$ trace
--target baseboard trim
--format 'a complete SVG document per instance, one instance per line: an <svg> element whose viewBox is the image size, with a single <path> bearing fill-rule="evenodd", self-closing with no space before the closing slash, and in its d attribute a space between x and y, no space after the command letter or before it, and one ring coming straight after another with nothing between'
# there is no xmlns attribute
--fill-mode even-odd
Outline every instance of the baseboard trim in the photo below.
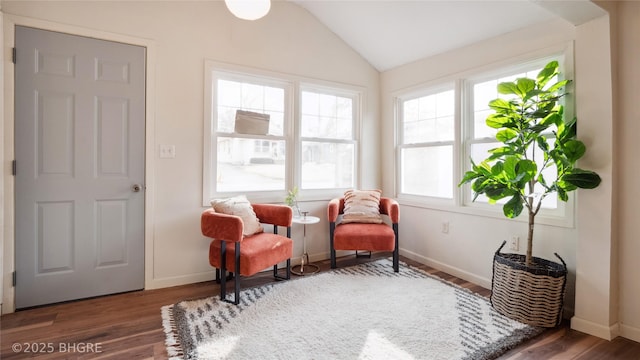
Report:
<svg viewBox="0 0 640 360"><path fill-rule="evenodd" d="M620 335L620 327L618 323L609 326L603 325L587 320L580 318L574 315L571 319L571 329L575 330L604 339L609 341L615 338Z"/></svg>
<svg viewBox="0 0 640 360"><path fill-rule="evenodd" d="M400 254L410 259L432 267L436 269L483 287L487 289L491 289L491 280L449 265L422 255L400 248Z"/></svg>
<svg viewBox="0 0 640 360"><path fill-rule="evenodd" d="M159 278L151 279L145 282L145 290L157 289L190 284L214 280L215 276L215 269L211 267L211 270L203 273L188 274L188 275L165 278Z"/></svg>
<svg viewBox="0 0 640 360"><path fill-rule="evenodd" d="M640 328L638 328L622 324L619 326L620 330L620 336L624 337L631 340L638 342L640 342Z"/></svg>

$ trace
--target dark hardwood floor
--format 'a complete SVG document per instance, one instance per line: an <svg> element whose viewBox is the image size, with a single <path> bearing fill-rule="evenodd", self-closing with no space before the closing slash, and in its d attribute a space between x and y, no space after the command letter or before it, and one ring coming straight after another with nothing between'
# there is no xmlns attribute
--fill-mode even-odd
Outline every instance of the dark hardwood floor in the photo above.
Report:
<svg viewBox="0 0 640 360"><path fill-rule="evenodd" d="M212 281L156 290L133 292L36 308L5 315L0 318L0 359L40 358L50 359L167 359L164 343L165 338L162 328L160 310L162 306L189 299L195 299L218 294L218 286ZM566 324L548 331L503 355L498 359L578 359L583 360L640 359L640 344L623 338L618 338L610 342L572 330ZM469 289L483 296L489 296L489 290L405 258L400 260L418 267L436 276ZM243 288L271 282L272 278L269 272L243 279ZM350 257L339 260L339 266L346 266L369 260ZM329 261L318 262L321 272L329 270ZM374 254L373 258L387 255Z"/></svg>

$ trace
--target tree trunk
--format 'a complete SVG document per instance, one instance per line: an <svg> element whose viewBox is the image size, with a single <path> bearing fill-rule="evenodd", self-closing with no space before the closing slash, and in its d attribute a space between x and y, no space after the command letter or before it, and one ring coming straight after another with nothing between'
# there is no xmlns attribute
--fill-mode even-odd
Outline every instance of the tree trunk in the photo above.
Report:
<svg viewBox="0 0 640 360"><path fill-rule="evenodd" d="M530 210L529 213L529 220L528 225L529 223L527 242L526 260L526 264L529 268L532 264L532 250L533 240L534 226L535 214L534 212Z"/></svg>

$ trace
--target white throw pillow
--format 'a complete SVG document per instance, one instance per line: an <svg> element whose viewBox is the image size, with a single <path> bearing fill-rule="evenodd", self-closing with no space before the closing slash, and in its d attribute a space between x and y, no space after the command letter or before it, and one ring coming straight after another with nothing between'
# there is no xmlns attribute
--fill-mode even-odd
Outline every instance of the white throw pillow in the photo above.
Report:
<svg viewBox="0 0 640 360"><path fill-rule="evenodd" d="M224 199L215 199L211 200L211 204L215 212L238 216L242 219L244 227L243 228L243 235L248 236L253 234L262 232L263 230L259 220L246 196L242 195Z"/></svg>
<svg viewBox="0 0 640 360"><path fill-rule="evenodd" d="M379 211L379 207L381 194L381 190L349 190L345 192L344 210L343 213L342 223L374 223L378 224L383 222L382 218Z"/></svg>

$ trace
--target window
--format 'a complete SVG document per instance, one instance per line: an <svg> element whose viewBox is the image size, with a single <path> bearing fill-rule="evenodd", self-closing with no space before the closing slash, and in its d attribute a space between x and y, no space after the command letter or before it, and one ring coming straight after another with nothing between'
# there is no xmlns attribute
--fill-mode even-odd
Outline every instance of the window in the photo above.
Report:
<svg viewBox="0 0 640 360"><path fill-rule="evenodd" d="M213 92L214 102L213 121L215 125L212 140L216 147L215 191L220 193L231 192L244 192L278 190L284 190L286 186L286 155L287 143L285 135L285 119L290 89L287 84L251 77L217 72L214 73ZM241 110L270 115L265 133L258 129L250 131L237 129L237 110Z"/></svg>
<svg viewBox="0 0 640 360"><path fill-rule="evenodd" d="M470 186L458 188L458 184L462 175L470 166L470 158L479 163L487 157L487 151L498 146L495 136L496 130L487 126L485 122L486 117L492 112L488 105L490 101L499 97L506 97L497 93L497 86L499 82L511 81L524 76L533 78L552 58L561 61L564 54L504 67L492 71L449 78L447 82L434 85L414 88L404 93L397 94L396 104L398 143L397 150L398 197L413 203L427 204L437 207L456 208L462 211L479 211L461 209L470 208L501 213L501 206L488 206L486 197L478 197L474 203ZM565 203L559 201L553 193L543 200L542 217L563 217L565 213ZM550 167L545 170L551 178L555 173L555 168ZM542 163L542 154L534 157ZM553 138L553 133L549 132L548 137ZM571 109L565 108L567 113Z"/></svg>
<svg viewBox="0 0 640 360"><path fill-rule="evenodd" d="M443 198L453 199L453 150L455 137L454 132L455 94L452 86L446 89L422 95L407 97L399 100L399 108L402 126L400 130L400 193Z"/></svg>
<svg viewBox="0 0 640 360"><path fill-rule="evenodd" d="M314 83L308 80L282 74L267 74L254 70L233 68L207 61L205 68L205 119L203 189L203 205L208 205L211 198L247 194L250 198L265 201L281 201L285 196L287 190L296 186L317 196L330 193L333 197L337 190L355 187L357 183L356 167L361 90L348 87Z"/></svg>
<svg viewBox="0 0 640 360"><path fill-rule="evenodd" d="M491 100L498 98L508 99L509 96L497 93L498 84L504 82L510 82L522 77L535 78L539 72L550 59L546 59L546 61L534 63L511 69L501 71L499 75L492 76L488 79L474 80L469 81L470 95L473 100L472 105L472 119L467 128L470 135L467 140L469 147L469 153L465 159L472 158L477 164L486 158L489 150L497 147L501 144L495 141L496 130L486 125L485 120L492 112L488 105ZM559 206L556 194L549 194L542 202L542 207L546 209L557 209ZM543 154L537 151L535 155L528 158L536 159L539 167L543 165ZM555 176L555 166L553 165L542 172L549 178ZM473 195L471 189L466 186L465 202L469 205ZM478 203L488 203L486 196L481 195L474 201ZM535 190L542 192L542 186L538 183ZM509 199L502 199L497 203L505 203ZM548 137L552 139L553 135L549 130ZM558 79L554 79L549 83L555 83Z"/></svg>
<svg viewBox="0 0 640 360"><path fill-rule="evenodd" d="M300 127L301 149L301 189L319 189L352 188L355 183L355 172L356 148L354 120L357 116L357 94L343 94L333 91L322 91L304 87L301 93L301 116Z"/></svg>

